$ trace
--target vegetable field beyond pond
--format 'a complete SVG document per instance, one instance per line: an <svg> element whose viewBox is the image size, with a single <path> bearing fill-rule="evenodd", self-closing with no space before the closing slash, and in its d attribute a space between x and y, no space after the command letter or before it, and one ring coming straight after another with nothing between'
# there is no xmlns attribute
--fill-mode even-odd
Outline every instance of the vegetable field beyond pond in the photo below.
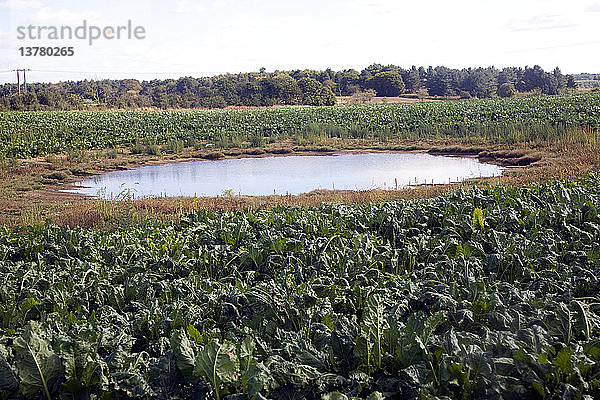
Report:
<svg viewBox="0 0 600 400"><path fill-rule="evenodd" d="M600 93L507 99L499 99L344 106L230 110L126 111L0 112L0 155L23 158L33 157L76 150L102 149L116 147L165 145L169 148L196 147L208 144L224 147L238 147L246 143L258 148L269 142L293 138L298 144L306 144L319 139L346 138L387 140L392 138L403 139L464 139L475 138L495 143L512 143L524 141L541 142L569 139L582 133L581 129L596 131L600 128Z"/></svg>

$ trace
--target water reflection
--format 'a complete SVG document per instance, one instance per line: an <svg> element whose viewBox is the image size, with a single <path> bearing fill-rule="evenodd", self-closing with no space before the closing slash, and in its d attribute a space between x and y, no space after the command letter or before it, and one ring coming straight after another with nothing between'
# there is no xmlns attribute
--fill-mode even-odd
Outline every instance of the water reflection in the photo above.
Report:
<svg viewBox="0 0 600 400"><path fill-rule="evenodd" d="M196 161L141 167L131 170L109 172L78 183L76 187L70 191L87 195L113 198L124 192L135 193L135 197L176 196L215 196L227 193L247 195L296 194L308 192L316 189L361 190L378 188L389 189L401 188L416 183L449 183L475 177L496 176L502 174L502 168L494 165L480 163L477 159L439 156L417 153L366 153L362 154L341 154L333 156L294 156L230 159L214 161Z"/></svg>

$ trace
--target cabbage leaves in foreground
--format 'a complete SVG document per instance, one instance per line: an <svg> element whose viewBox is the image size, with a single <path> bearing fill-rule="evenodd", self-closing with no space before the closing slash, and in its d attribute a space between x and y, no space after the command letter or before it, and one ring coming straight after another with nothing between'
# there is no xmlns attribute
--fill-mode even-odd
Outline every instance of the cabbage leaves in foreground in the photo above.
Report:
<svg viewBox="0 0 600 400"><path fill-rule="evenodd" d="M434 199L362 205L325 205L319 208L279 208L268 211L218 212L200 211L177 222L103 231L60 228L51 224L1 231L0 249L0 398L170 398L259 399L508 398L575 399L600 397L600 246L600 175L585 178L517 188L491 187L477 188Z"/></svg>

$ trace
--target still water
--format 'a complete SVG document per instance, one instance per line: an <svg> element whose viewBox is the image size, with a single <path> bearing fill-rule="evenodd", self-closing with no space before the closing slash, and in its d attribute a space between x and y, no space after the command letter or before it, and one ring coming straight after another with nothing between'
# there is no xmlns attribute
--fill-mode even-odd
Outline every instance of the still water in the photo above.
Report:
<svg viewBox="0 0 600 400"><path fill-rule="evenodd" d="M129 193L139 197L176 196L215 196L227 194L239 195L299 194L318 189L352 190L383 189L393 189L421 183L436 184L454 182L475 177L501 176L502 168L495 165L480 163L477 159L440 156L417 153L374 153L346 154L327 156L287 156L182 162L152 166L143 166L135 169L109 172L77 183L71 192L106 198L114 198Z"/></svg>

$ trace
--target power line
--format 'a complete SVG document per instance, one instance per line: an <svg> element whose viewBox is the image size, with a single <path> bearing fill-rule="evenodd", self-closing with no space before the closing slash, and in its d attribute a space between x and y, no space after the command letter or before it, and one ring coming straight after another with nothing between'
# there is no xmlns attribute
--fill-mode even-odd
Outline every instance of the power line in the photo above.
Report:
<svg viewBox="0 0 600 400"><path fill-rule="evenodd" d="M118 73L119 74L155 75L160 74L180 74L224 74L228 72L222 71L156 71L152 72L126 71L90 71L62 70L40 70L36 69L35 72L52 73L70 73L93 74L108 74L106 73L114 74Z"/></svg>
<svg viewBox="0 0 600 400"><path fill-rule="evenodd" d="M26 71L32 71L29 69L14 69L13 72L16 71L17 77L18 94L20 95L21 93L20 76L20 72L24 73L23 74L23 76L24 92L28 91L27 90L26 75Z"/></svg>

